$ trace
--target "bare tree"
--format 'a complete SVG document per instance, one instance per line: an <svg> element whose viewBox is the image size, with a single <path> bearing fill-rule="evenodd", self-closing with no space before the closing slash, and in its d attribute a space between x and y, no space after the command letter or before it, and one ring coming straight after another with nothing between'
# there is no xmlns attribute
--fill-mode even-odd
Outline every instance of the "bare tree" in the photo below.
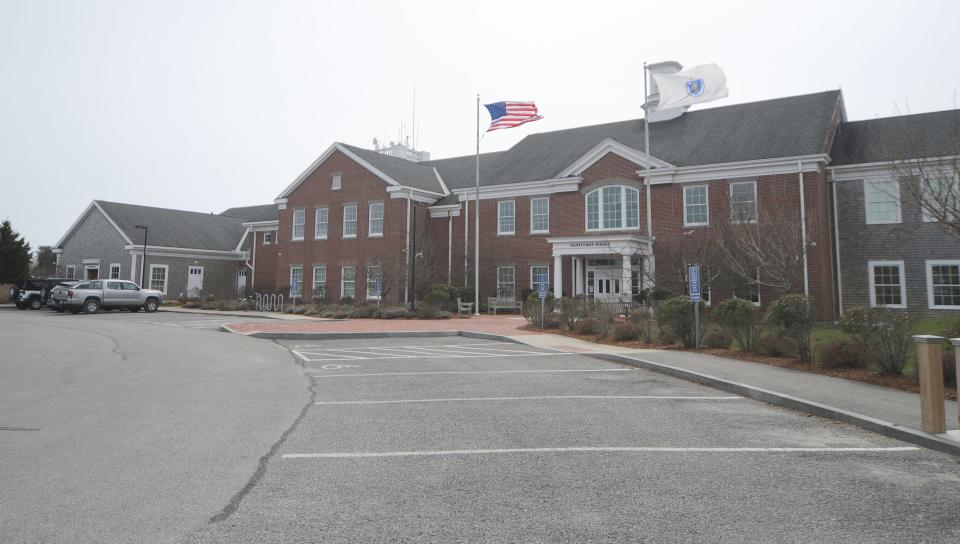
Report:
<svg viewBox="0 0 960 544"><path fill-rule="evenodd" d="M904 137L904 143L891 154L896 158L891 161L889 170L893 178L900 181L900 189L922 212L924 219L938 224L955 237L960 238L960 133L954 133L952 148L947 150L948 155L925 158L934 153L908 135Z"/></svg>

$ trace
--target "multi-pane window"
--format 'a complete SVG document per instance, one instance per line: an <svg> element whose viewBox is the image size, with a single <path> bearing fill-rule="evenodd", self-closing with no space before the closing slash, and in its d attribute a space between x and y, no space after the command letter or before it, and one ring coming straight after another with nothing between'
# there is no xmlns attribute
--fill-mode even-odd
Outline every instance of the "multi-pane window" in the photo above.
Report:
<svg viewBox="0 0 960 544"><path fill-rule="evenodd" d="M692 226L707 225L709 221L708 196L708 187L704 185L684 187L684 226Z"/></svg>
<svg viewBox="0 0 960 544"><path fill-rule="evenodd" d="M341 173L336 173L331 175L331 190L341 190Z"/></svg>
<svg viewBox="0 0 960 544"><path fill-rule="evenodd" d="M368 265L366 268L366 298L373 300L379 299L382 294L382 268L378 265ZM380 284L379 295L377 287L378 282Z"/></svg>
<svg viewBox="0 0 960 544"><path fill-rule="evenodd" d="M313 284L313 297L317 298L324 299L326 295L326 269L325 265L314 265L312 278Z"/></svg>
<svg viewBox="0 0 960 544"><path fill-rule="evenodd" d="M515 271L515 266L497 266L496 270L497 272L497 296L502 297L511 298L515 296L515 288L516 284Z"/></svg>
<svg viewBox="0 0 960 544"><path fill-rule="evenodd" d="M354 266L343 266L341 270L341 298L355 298L356 292L355 286L356 282L356 270Z"/></svg>
<svg viewBox="0 0 960 544"><path fill-rule="evenodd" d="M515 202L511 200L507 201L498 201L498 234L515 234Z"/></svg>
<svg viewBox="0 0 960 544"><path fill-rule="evenodd" d="M757 221L757 205L756 182L752 181L736 182L730 184L731 212L731 220L736 223L752 223Z"/></svg>
<svg viewBox="0 0 960 544"><path fill-rule="evenodd" d="M274 232L272 231L268 231L263 233L263 244L266 245L271 245L273 242L274 236Z"/></svg>
<svg viewBox="0 0 960 544"><path fill-rule="evenodd" d="M349 238L356 237L357 233L357 205L355 204L344 205L343 220L343 238Z"/></svg>
<svg viewBox="0 0 960 544"><path fill-rule="evenodd" d="M639 191L631 187L615 185L599 188L586 194L587 230L632 229L639 228Z"/></svg>
<svg viewBox="0 0 960 544"><path fill-rule="evenodd" d="M167 289L167 275L168 267L165 265L150 265L150 289L158 290L165 294Z"/></svg>
<svg viewBox="0 0 960 544"><path fill-rule="evenodd" d="M68 279L75 279L75 266L73 265L67 265L65 274Z"/></svg>
<svg viewBox="0 0 960 544"><path fill-rule="evenodd" d="M549 267L545 265L530 266L530 281L531 287L535 292L539 292L540 284L549 287Z"/></svg>
<svg viewBox="0 0 960 544"><path fill-rule="evenodd" d="M870 274L870 302L872 306L899 308L906 308L905 298L904 263L900 261L870 261L868 265Z"/></svg>
<svg viewBox="0 0 960 544"><path fill-rule="evenodd" d="M369 212L368 227L368 236L383 236L384 218L384 202L375 202L369 204L368 208Z"/></svg>
<svg viewBox="0 0 960 544"><path fill-rule="evenodd" d="M302 207L297 209L293 210L292 237L293 240L304 240L305 211Z"/></svg>
<svg viewBox="0 0 960 544"><path fill-rule="evenodd" d="M531 233L545 233L549 231L549 197L539 197L531 199Z"/></svg>
<svg viewBox="0 0 960 544"><path fill-rule="evenodd" d="M315 209L315 239L327 239L328 235L329 221L329 207L320 207Z"/></svg>
<svg viewBox="0 0 960 544"><path fill-rule="evenodd" d="M897 223L901 221L899 182L895 180L864 181L865 206L866 210L866 220L867 224Z"/></svg>
<svg viewBox="0 0 960 544"><path fill-rule="evenodd" d="M303 266L292 266L290 269L290 281L289 292L291 297L298 297L302 296L303 270Z"/></svg>
<svg viewBox="0 0 960 544"><path fill-rule="evenodd" d="M121 271L121 265L116 263L110 264L110 268L109 279L119 279Z"/></svg>
<svg viewBox="0 0 960 544"><path fill-rule="evenodd" d="M928 290L929 306L933 308L939 308L960 309L960 261L927 261Z"/></svg>

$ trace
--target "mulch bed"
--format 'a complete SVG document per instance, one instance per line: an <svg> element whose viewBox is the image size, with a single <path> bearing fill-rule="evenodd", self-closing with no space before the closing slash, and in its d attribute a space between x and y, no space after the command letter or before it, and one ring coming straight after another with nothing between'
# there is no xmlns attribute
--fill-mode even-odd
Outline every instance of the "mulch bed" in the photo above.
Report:
<svg viewBox="0 0 960 544"><path fill-rule="evenodd" d="M803 363L791 357L775 357L753 353L747 353L733 349L713 349L703 348L700 352L720 357L724 357L806 372L815 373L848 380L861 382L919 394L919 384L916 376L896 376L882 375L867 369L839 369L827 368L818 363ZM599 338L593 335L584 335L563 329L549 329L543 330L528 324L524 329L540 332L547 332L575 338L584 341L637 349L661 349L682 351L686 349L676 345L649 344L639 341L617 341L610 338ZM945 387L945 399L957 400L957 385L950 384Z"/></svg>

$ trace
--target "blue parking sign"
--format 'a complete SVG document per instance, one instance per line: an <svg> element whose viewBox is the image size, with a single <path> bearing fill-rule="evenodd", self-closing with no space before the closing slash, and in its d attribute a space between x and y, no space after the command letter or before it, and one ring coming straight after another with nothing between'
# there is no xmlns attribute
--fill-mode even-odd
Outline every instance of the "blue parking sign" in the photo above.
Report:
<svg viewBox="0 0 960 544"><path fill-rule="evenodd" d="M538 286L538 298L543 299L547 298L547 287L546 283L540 283Z"/></svg>
<svg viewBox="0 0 960 544"><path fill-rule="evenodd" d="M691 302L701 302L701 286L700 269L699 265L689 266L688 273L689 297Z"/></svg>
<svg viewBox="0 0 960 544"><path fill-rule="evenodd" d="M381 279L382 278L378 277L375 280L375 296L380 298L381 294Z"/></svg>

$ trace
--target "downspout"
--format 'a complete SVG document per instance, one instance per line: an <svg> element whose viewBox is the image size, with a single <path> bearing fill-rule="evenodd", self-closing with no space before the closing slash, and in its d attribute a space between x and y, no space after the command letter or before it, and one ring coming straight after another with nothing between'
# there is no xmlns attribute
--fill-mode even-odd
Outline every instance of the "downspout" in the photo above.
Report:
<svg viewBox="0 0 960 544"><path fill-rule="evenodd" d="M798 159L799 188L800 204L801 234L803 253L803 269L804 291L805 296L809 299L809 285L808 262L807 251L808 253L807 236L807 231L805 211L805 200L804 177L802 166L802 159Z"/></svg>
<svg viewBox="0 0 960 544"><path fill-rule="evenodd" d="M464 227L464 270L463 268L464 276L464 288L468 287L469 278L468 274L469 254L468 256L469 238L469 200L465 200L464 205L465 212Z"/></svg>
<svg viewBox="0 0 960 544"><path fill-rule="evenodd" d="M411 212L412 190L411 188L408 198L407 207L405 253L406 257L405 262L405 275L409 273L410 267L410 240ZM409 303L409 281L406 280L404 290L404 302L405 304Z"/></svg>
<svg viewBox="0 0 960 544"><path fill-rule="evenodd" d="M452 285L452 244L453 222L452 223L453 216L452 212L448 210L448 285Z"/></svg>
<svg viewBox="0 0 960 544"><path fill-rule="evenodd" d="M837 183L834 179L832 182L833 198L834 230L834 234L836 261L837 286L838 302L838 310L839 314L837 317L842 317L843 313L842 272L841 274L840 246L839 227L840 227L838 211L837 190Z"/></svg>
<svg viewBox="0 0 960 544"><path fill-rule="evenodd" d="M257 237L256 232L253 233L252 248L252 257L253 265L251 271L251 289L254 289L255 284L256 264L256 257Z"/></svg>

